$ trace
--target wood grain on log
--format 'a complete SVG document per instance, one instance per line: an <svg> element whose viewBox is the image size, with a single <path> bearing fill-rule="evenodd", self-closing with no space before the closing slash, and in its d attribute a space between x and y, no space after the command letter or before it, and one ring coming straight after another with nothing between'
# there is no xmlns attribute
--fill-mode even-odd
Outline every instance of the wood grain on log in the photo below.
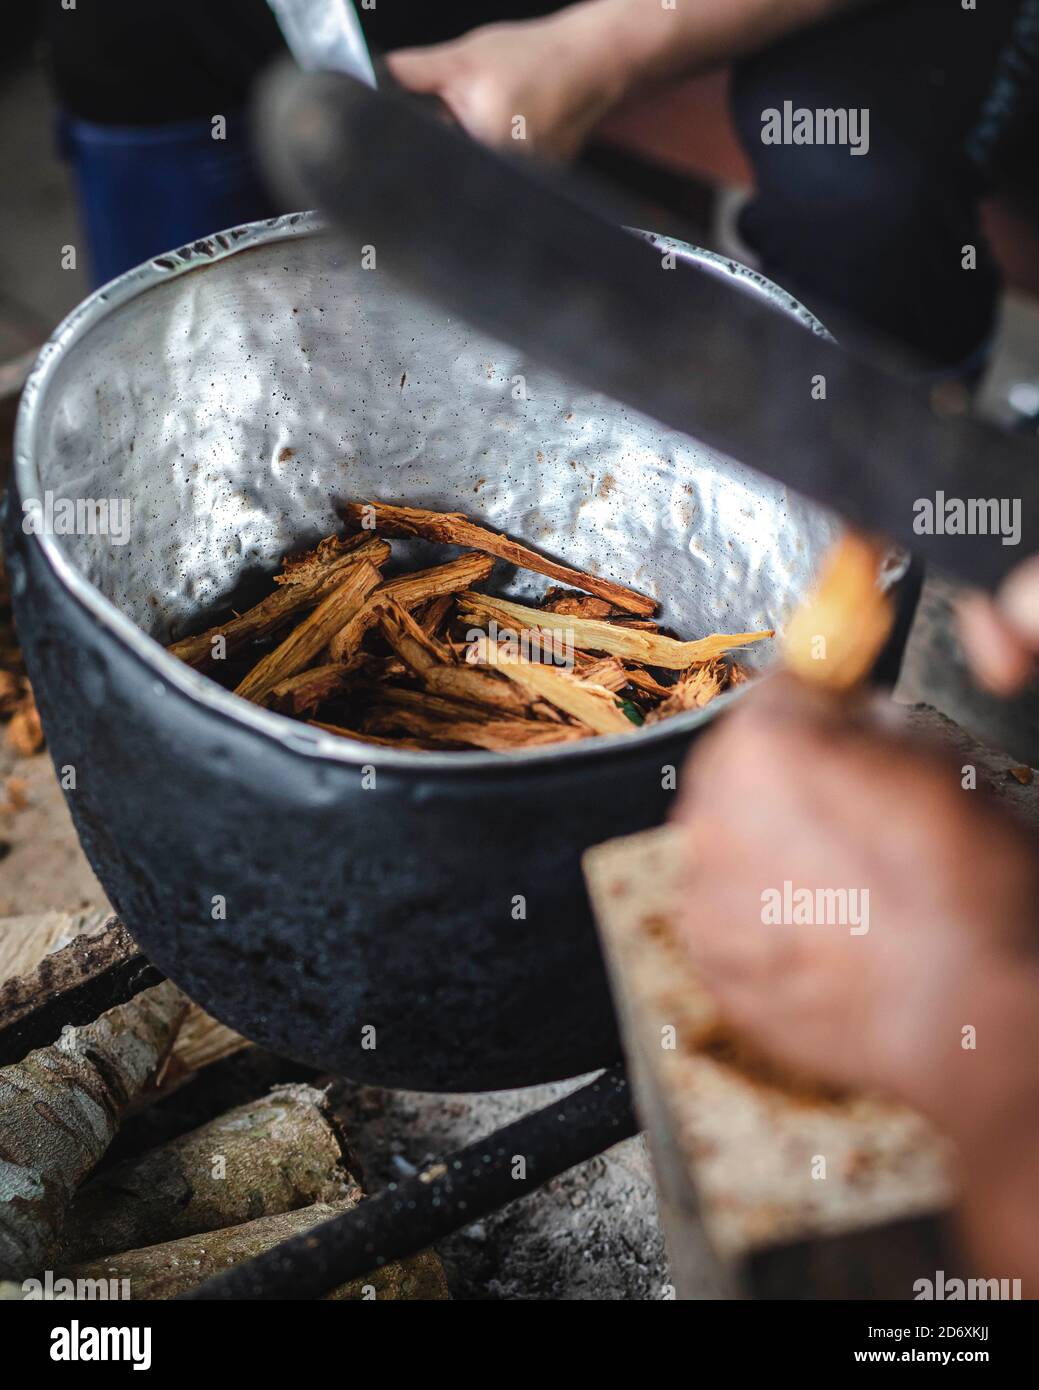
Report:
<svg viewBox="0 0 1039 1390"><path fill-rule="evenodd" d="M320 1203L333 1203L361 1195L356 1176L349 1170L344 1141L323 1090L307 1085L287 1085L239 1107L151 1152L111 1166L86 1183L71 1202L62 1236L62 1263L75 1262L214 1230Z"/></svg>
<svg viewBox="0 0 1039 1390"><path fill-rule="evenodd" d="M356 1206L356 1197L334 1205L318 1204L293 1212L264 1217L220 1231L197 1235L64 1268L58 1277L93 1280L129 1280L129 1297L140 1300L168 1299L194 1288L211 1276L254 1257ZM375 1299L406 1300L445 1300L449 1297L443 1269L437 1256L430 1250L403 1261L392 1261L362 1277L339 1286L326 1297L336 1301Z"/></svg>
<svg viewBox="0 0 1039 1390"><path fill-rule="evenodd" d="M82 1028L66 1028L55 1045L32 1052L22 1061L0 1070L0 1277L18 1278L48 1265L59 1246L60 1234L71 1196L105 1151L127 1106L162 1065L189 1004L172 983L164 982Z"/></svg>
<svg viewBox="0 0 1039 1390"><path fill-rule="evenodd" d="M95 938L113 918L111 910L92 910L79 913L51 912L0 918L0 1002L9 981L32 974L70 944L80 951L88 944L77 938ZM176 1037L173 1049L161 1076L161 1095L184 1083L197 1070L247 1046L246 1040L214 1019L197 1006L192 1005ZM137 982L131 974L128 984L118 993L112 980L112 997L92 1014L94 1018L105 1007L111 1007L133 996ZM76 1020L67 1018L60 1020L47 1042L57 1038L63 1024ZM12 1059L0 1051L0 1065Z"/></svg>
<svg viewBox="0 0 1039 1390"><path fill-rule="evenodd" d="M99 932L83 932L62 948L44 956L30 972L0 981L0 1065L19 1060L32 1050L54 1042L65 1026L84 1024L163 979L162 972L148 962L118 918L110 915Z"/></svg>

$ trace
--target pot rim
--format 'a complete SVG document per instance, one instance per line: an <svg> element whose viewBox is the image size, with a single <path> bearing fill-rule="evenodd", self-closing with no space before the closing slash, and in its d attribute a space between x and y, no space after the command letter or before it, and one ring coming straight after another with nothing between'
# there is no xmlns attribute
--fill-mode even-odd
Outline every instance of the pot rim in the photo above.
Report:
<svg viewBox="0 0 1039 1390"><path fill-rule="evenodd" d="M26 540L39 546L46 563L73 600L159 679L161 693L170 687L198 705L281 744L288 751L332 762L405 771L475 773L551 765L650 748L691 734L746 691L746 685L721 696L704 709L685 712L625 735L604 735L580 741L505 754L482 750L445 752L400 750L342 738L245 701L173 656L103 595L71 562L51 534L32 531ZM36 457L35 436L43 397L65 353L109 313L159 285L254 247L302 236L328 234L330 229L315 212L296 212L216 233L139 265L94 291L65 317L42 348L24 386L16 422L12 476L18 499L42 495ZM805 307L767 278L737 262L670 237L629 228L658 247L701 265L799 319L808 330L828 337L825 328Z"/></svg>

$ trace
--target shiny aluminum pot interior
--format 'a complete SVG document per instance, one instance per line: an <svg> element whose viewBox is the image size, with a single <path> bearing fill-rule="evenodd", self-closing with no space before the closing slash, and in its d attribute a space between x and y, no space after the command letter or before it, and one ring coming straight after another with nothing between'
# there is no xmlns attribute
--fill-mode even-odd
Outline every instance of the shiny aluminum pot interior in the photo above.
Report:
<svg viewBox="0 0 1039 1390"><path fill-rule="evenodd" d="M48 739L83 846L106 891L147 953L207 1009L258 1042L364 1080L419 1089L477 1089L534 1083L609 1062L618 1049L612 1012L580 876L579 854L591 843L661 822L674 795L670 773L718 705L630 735L520 754L414 753L355 745L246 704L167 655L160 645L231 600L250 595L283 555L335 529L337 500L377 498L464 511L564 559L654 594L667 624L684 634L775 626L803 592L835 526L830 516L755 474L544 369L399 290L388 271L354 265L310 216L298 215L221 234L136 269L88 299L58 330L29 380L19 418L7 533L17 618ZM821 331L809 314L764 279L701 251L660 242ZM108 534L59 534L61 499L110 501ZM529 576L500 572L494 587L525 597L544 587ZM775 655L762 647L746 655L761 668ZM25 523L34 506L53 529ZM430 554L413 545L407 563Z"/></svg>

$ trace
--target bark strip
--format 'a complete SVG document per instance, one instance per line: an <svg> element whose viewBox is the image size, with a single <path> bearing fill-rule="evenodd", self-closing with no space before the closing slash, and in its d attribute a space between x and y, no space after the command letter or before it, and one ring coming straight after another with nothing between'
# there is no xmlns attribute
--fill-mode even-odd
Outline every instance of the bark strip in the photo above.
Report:
<svg viewBox="0 0 1039 1390"><path fill-rule="evenodd" d="M660 634L641 631L600 620L567 616L561 621L557 616L505 600L474 593L459 596L463 619L480 623L492 617L506 627L512 624L554 632L564 640L569 638L579 647L667 669L685 669L696 663L710 660L731 650L774 636L773 630L727 634L713 634L695 641L680 641Z"/></svg>
<svg viewBox="0 0 1039 1390"><path fill-rule="evenodd" d="M535 662L528 662L488 638L476 643L476 650L480 658L526 690L530 696L543 698L588 729L600 734L627 734L633 732L635 727L622 711L611 693L603 687L582 682L567 672Z"/></svg>
<svg viewBox="0 0 1039 1390"><path fill-rule="evenodd" d="M299 563L303 573L297 579L295 569L274 578L281 586L245 612L194 636L182 639L167 649L191 667L210 664L214 639L223 638L227 654L233 653L251 641L272 636L291 619L314 607L340 579L345 570L363 560L381 564L389 556L390 546L376 538L366 537L365 542L317 568Z"/></svg>
<svg viewBox="0 0 1039 1390"><path fill-rule="evenodd" d="M444 564L398 577L385 582L354 618L344 625L330 643L330 656L337 661L347 660L357 650L367 634L379 621L380 601L388 597L409 610L432 599L466 590L487 578L494 567L494 560L489 556L469 553Z"/></svg>
<svg viewBox="0 0 1039 1390"><path fill-rule="evenodd" d="M481 526L459 513L439 513L425 509L370 503L347 503L343 509L343 516L349 524L366 529L367 518L374 512L376 533L391 537L412 537L475 549L596 596L627 612L650 617L657 611L656 601L616 582L562 565L510 538Z"/></svg>
<svg viewBox="0 0 1039 1390"><path fill-rule="evenodd" d="M346 575L310 615L284 639L282 643L252 668L236 689L235 694L257 702L263 700L278 683L298 673L319 655L339 629L355 615L367 597L380 581L379 571L365 559L348 568Z"/></svg>
<svg viewBox="0 0 1039 1390"><path fill-rule="evenodd" d="M371 712L365 728L377 734L399 732L431 744L443 746L469 746L492 751L509 752L581 739L585 734L575 726L528 720L501 719L443 720L416 709L381 707Z"/></svg>

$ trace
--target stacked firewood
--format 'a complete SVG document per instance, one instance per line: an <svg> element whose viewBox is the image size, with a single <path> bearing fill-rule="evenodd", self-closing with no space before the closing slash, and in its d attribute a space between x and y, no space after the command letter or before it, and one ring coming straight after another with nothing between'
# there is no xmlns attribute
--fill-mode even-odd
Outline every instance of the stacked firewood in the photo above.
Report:
<svg viewBox="0 0 1039 1390"><path fill-rule="evenodd" d="M595 735L631 733L636 727L702 706L746 677L728 653L773 635L772 630L711 635L685 642L664 631L654 619L656 601L623 585L558 563L508 537L496 534L459 514L374 503L350 503L343 510L347 534L329 536L310 553L285 559L270 594L252 608L171 647L171 652L251 701L349 738L401 748L429 750L482 749L504 752L579 740ZM536 607L477 591L492 573L498 560L556 582ZM462 554L429 568L388 578L383 572L392 556L390 539L416 539L462 548Z"/></svg>
<svg viewBox="0 0 1039 1390"><path fill-rule="evenodd" d="M138 956L118 920L108 919L99 932L89 923L85 932L22 975L0 981L0 1119L0 1298L170 1298L356 1205L363 1197L359 1168L328 1092L311 1072L256 1049L202 1015L172 983L162 980L85 1024L64 1026L51 1042L20 1055L16 1040L51 1031L56 1008L81 1017L90 989L126 994L135 968L138 983L159 974ZM428 1251L405 1261L389 1263L329 1293L332 1299L442 1299L448 1295L440 1262ZM9 918L0 928L0 967L9 972L19 938L24 940L23 965L49 922Z"/></svg>

